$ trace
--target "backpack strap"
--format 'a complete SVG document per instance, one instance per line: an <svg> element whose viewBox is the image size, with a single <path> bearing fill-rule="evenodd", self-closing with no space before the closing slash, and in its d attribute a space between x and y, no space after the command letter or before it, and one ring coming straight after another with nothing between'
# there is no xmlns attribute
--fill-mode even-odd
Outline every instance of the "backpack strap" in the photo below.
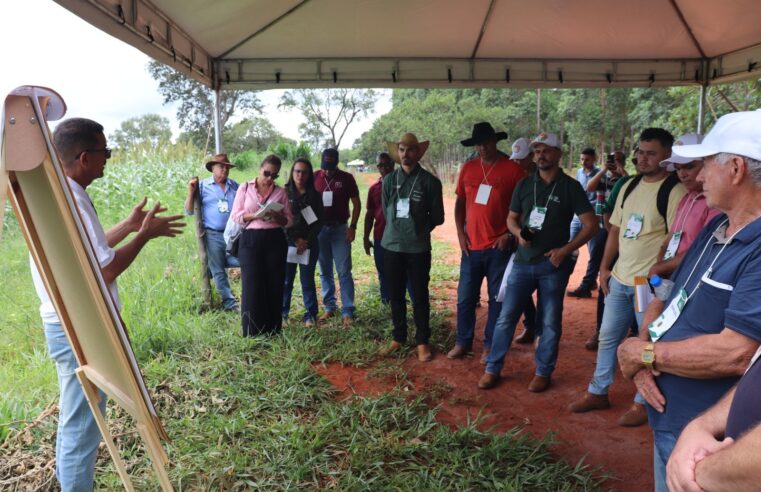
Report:
<svg viewBox="0 0 761 492"><path fill-rule="evenodd" d="M668 235L669 227L667 215L668 211L668 204L671 192L676 185L680 182L676 173L670 173L660 186L657 193L657 208L664 221L666 233Z"/></svg>
<svg viewBox="0 0 761 492"><path fill-rule="evenodd" d="M624 192L621 203L621 208L623 209L625 202L628 197L634 190L638 185L643 178L643 174L638 174L633 178L631 179L629 184Z"/></svg>

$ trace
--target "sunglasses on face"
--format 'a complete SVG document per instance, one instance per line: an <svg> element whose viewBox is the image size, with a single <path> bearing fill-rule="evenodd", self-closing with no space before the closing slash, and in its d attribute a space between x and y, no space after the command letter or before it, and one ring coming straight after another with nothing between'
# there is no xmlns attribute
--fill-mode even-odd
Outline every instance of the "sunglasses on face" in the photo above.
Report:
<svg viewBox="0 0 761 492"><path fill-rule="evenodd" d="M87 149L82 151L76 156L75 160L79 159L83 154L88 152L92 153L97 152L103 152L106 159L110 159L112 150L107 147L103 149Z"/></svg>
<svg viewBox="0 0 761 492"><path fill-rule="evenodd" d="M278 178L279 174L270 172L271 171L264 170L262 173L264 177L273 179L274 180Z"/></svg>

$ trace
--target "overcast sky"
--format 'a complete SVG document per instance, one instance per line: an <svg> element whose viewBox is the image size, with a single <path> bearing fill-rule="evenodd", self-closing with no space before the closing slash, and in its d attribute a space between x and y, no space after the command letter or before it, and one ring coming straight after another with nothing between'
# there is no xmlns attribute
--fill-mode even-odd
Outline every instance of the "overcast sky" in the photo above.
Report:
<svg viewBox="0 0 761 492"><path fill-rule="evenodd" d="M63 97L68 107L67 117L80 116L98 120L106 129L106 134L110 134L127 118L150 113L157 113L169 118L176 135L178 130L175 120L175 107L164 106L155 81L151 78L146 69L149 58L141 52L90 25L51 0L0 0L0 94L3 98L12 89L21 85L39 85L53 88ZM261 93L266 106L265 114L279 131L289 138L299 139L298 126L302 117L296 112L284 113L277 110L277 101L283 90L272 90ZM342 146L347 147L370 127L376 116L390 110L389 94L387 90L377 107L378 112L370 118L359 122L349 130Z"/></svg>

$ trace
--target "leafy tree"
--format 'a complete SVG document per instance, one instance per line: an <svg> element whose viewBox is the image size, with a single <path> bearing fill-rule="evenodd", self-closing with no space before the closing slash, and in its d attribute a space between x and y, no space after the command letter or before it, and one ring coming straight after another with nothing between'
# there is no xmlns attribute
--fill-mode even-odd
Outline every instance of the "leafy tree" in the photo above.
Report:
<svg viewBox="0 0 761 492"><path fill-rule="evenodd" d="M130 149L142 145L154 147L167 143L171 140L172 134L169 120L166 118L157 114L148 114L131 118L122 122L119 127L110 138L116 147L123 150Z"/></svg>
<svg viewBox="0 0 761 492"><path fill-rule="evenodd" d="M367 116L374 108L378 96L376 91L369 89L293 89L285 92L281 98L279 107L288 110L299 109L307 120L299 126L300 135L316 148L325 147L332 147L339 148L346 132L351 125L362 118Z"/></svg>
<svg viewBox="0 0 761 492"><path fill-rule="evenodd" d="M186 137L190 139L198 146L202 148L207 148L213 133L213 105L214 97L211 89L168 66L156 61L151 61L148 65L148 70L152 77L159 82L159 93L164 97L164 104L178 102L177 119ZM234 115L248 116L262 112L263 106L257 95L257 91L222 90L220 96L220 120L223 130Z"/></svg>
<svg viewBox="0 0 761 492"><path fill-rule="evenodd" d="M226 152L235 153L250 150L261 152L274 143L280 141L285 141L292 142L277 131L267 118L256 116L250 118L246 118L236 123L229 125L223 134Z"/></svg>

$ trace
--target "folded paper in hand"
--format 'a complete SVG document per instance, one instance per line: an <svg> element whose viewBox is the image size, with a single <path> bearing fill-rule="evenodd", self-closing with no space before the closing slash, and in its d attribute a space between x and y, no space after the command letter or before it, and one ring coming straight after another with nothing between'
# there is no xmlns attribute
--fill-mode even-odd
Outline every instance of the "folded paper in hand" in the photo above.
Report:
<svg viewBox="0 0 761 492"><path fill-rule="evenodd" d="M254 218L261 218L269 212L278 212L282 211L284 207L281 203L277 202L268 202L263 206L254 214Z"/></svg>
<svg viewBox="0 0 761 492"><path fill-rule="evenodd" d="M287 254L287 262L297 264L308 265L309 261L310 254L310 250L306 249L305 251L300 254L297 253L297 248L294 246L289 246Z"/></svg>

